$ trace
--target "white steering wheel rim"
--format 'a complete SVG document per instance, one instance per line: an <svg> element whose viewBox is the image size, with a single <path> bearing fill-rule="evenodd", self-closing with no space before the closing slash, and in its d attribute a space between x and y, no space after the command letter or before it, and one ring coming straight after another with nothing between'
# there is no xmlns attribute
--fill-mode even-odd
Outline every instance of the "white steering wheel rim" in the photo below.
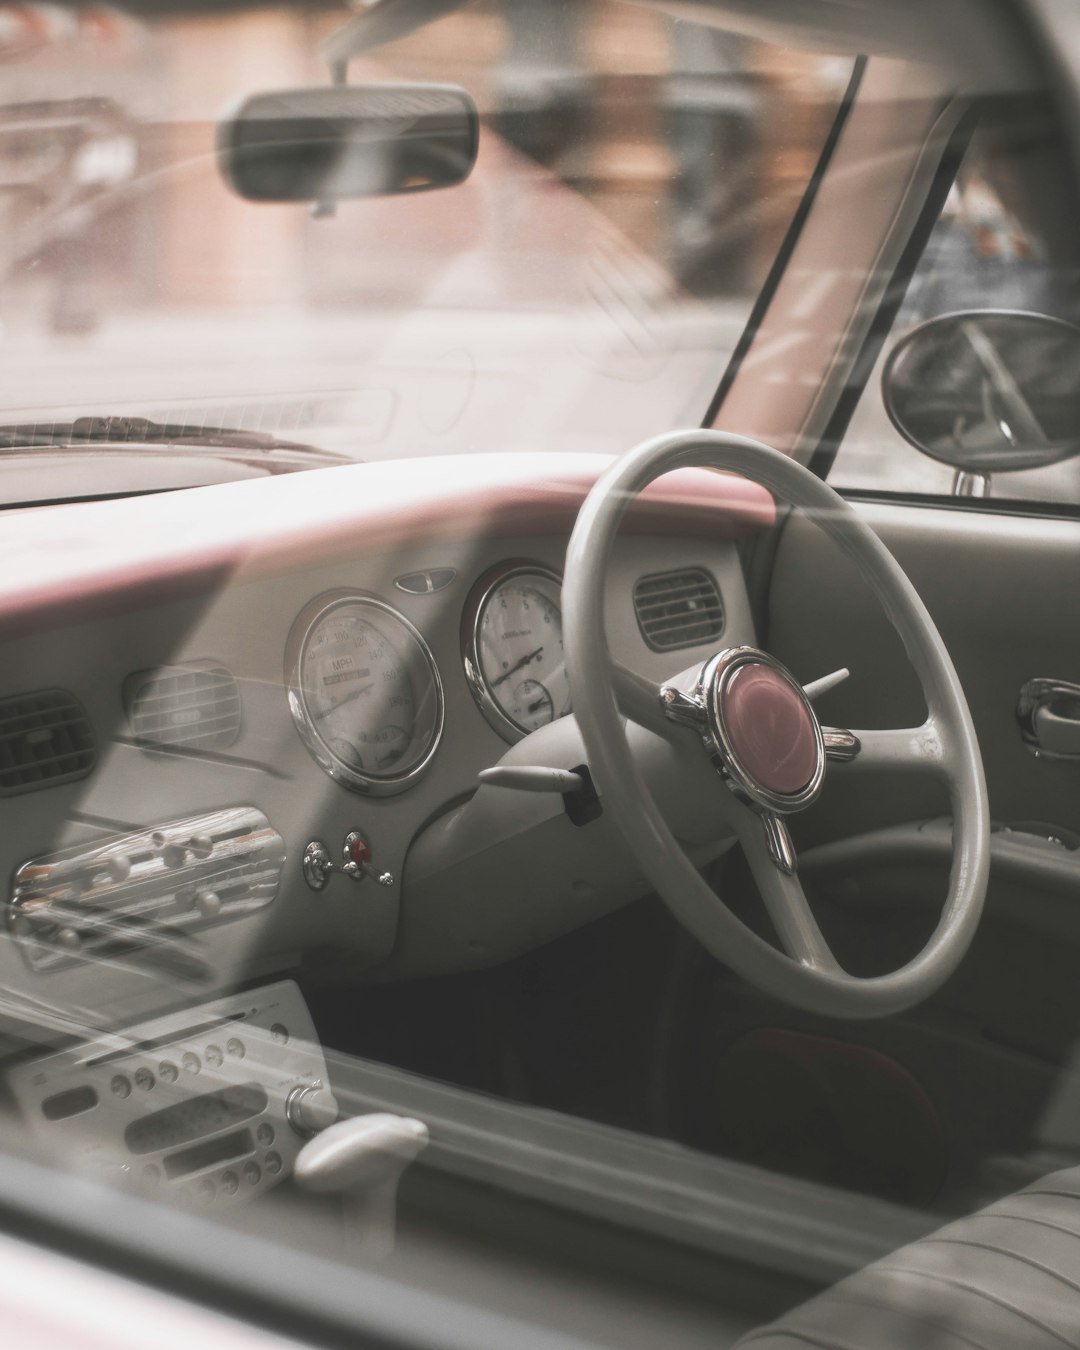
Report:
<svg viewBox="0 0 1080 1350"><path fill-rule="evenodd" d="M970 712L952 661L921 599L891 554L851 507L826 484L796 462L761 443L727 433L699 431L655 437L620 459L600 478L583 504L568 548L563 593L567 669L575 713L604 808L615 820L640 868L675 915L713 955L765 992L816 1014L850 1018L883 1016L908 1008L935 992L954 970L968 948L980 918L989 871L989 804L983 768ZM834 962L810 915L796 877L784 883L794 913L794 958L758 937L725 907L683 851L652 797L630 749L614 690L604 622L605 585L611 548L622 516L632 501L651 481L673 470L694 466L739 472L810 515L856 565L881 602L920 679L930 713L927 723L902 742L911 767L933 766L947 783L953 812L953 856L948 895L934 933L916 958L889 974L865 978L849 975Z"/></svg>

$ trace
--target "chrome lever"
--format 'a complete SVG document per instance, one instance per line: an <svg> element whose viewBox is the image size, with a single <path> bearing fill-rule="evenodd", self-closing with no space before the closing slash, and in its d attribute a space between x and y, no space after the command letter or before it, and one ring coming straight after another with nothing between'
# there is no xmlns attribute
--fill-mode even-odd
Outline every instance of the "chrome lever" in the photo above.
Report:
<svg viewBox="0 0 1080 1350"><path fill-rule="evenodd" d="M1080 684L1060 679L1037 677L1026 682L1021 688L1016 711L1016 717L1024 744L1037 756L1049 759L1080 759Z"/></svg>

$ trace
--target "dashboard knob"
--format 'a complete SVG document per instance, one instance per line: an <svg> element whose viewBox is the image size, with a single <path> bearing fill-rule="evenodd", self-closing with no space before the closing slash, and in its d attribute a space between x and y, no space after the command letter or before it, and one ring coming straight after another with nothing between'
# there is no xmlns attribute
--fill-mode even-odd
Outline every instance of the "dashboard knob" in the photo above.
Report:
<svg viewBox="0 0 1080 1350"><path fill-rule="evenodd" d="M203 918L211 919L216 917L221 913L222 903L220 896L212 890L203 889L196 892L194 899L195 907Z"/></svg>
<svg viewBox="0 0 1080 1350"><path fill-rule="evenodd" d="M164 844L161 850L161 855L166 866L170 868L178 868L184 865L187 857L187 847L184 843L173 841Z"/></svg>
<svg viewBox="0 0 1080 1350"><path fill-rule="evenodd" d="M80 950L82 943L81 936L77 930L70 926L65 926L56 933L56 944L65 950L74 952Z"/></svg>
<svg viewBox="0 0 1080 1350"><path fill-rule="evenodd" d="M290 1092L286 1102L286 1117L296 1133L308 1137L320 1132L336 1122L339 1114L339 1105L332 1092L322 1084L315 1083L294 1089Z"/></svg>
<svg viewBox="0 0 1080 1350"><path fill-rule="evenodd" d="M115 883L121 883L127 880L132 870L132 866L130 858L124 854L115 854L106 859L103 870L109 880Z"/></svg>

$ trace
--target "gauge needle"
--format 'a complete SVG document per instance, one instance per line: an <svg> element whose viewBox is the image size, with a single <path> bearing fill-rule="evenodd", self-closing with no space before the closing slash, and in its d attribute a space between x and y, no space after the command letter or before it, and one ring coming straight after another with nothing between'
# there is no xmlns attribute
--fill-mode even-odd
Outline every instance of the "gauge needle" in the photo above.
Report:
<svg viewBox="0 0 1080 1350"><path fill-rule="evenodd" d="M522 668L540 656L543 652L544 648L542 646L524 656L495 680L492 683L491 687L494 688L498 686L513 675Z"/></svg>
<svg viewBox="0 0 1080 1350"><path fill-rule="evenodd" d="M369 683L354 690L331 707L315 716L314 720L319 721L323 720L342 707L351 702L357 699L374 687L373 683Z"/></svg>

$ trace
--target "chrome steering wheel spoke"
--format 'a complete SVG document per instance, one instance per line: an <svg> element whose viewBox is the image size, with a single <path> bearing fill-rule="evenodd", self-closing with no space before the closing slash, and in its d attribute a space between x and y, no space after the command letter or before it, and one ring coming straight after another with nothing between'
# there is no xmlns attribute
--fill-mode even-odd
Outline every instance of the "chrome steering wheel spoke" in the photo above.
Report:
<svg viewBox="0 0 1080 1350"><path fill-rule="evenodd" d="M707 711L704 701L696 694L687 692L674 685L667 684L661 687L658 696L663 714L669 722L689 727L701 734L707 730Z"/></svg>
<svg viewBox="0 0 1080 1350"><path fill-rule="evenodd" d="M797 858L794 844L784 819L773 812L763 812L760 816L770 856L776 868L786 875L793 876L797 871Z"/></svg>
<svg viewBox="0 0 1080 1350"><path fill-rule="evenodd" d="M858 735L850 730L822 726L822 733L826 760L832 762L849 763L855 760L861 752L862 744Z"/></svg>

